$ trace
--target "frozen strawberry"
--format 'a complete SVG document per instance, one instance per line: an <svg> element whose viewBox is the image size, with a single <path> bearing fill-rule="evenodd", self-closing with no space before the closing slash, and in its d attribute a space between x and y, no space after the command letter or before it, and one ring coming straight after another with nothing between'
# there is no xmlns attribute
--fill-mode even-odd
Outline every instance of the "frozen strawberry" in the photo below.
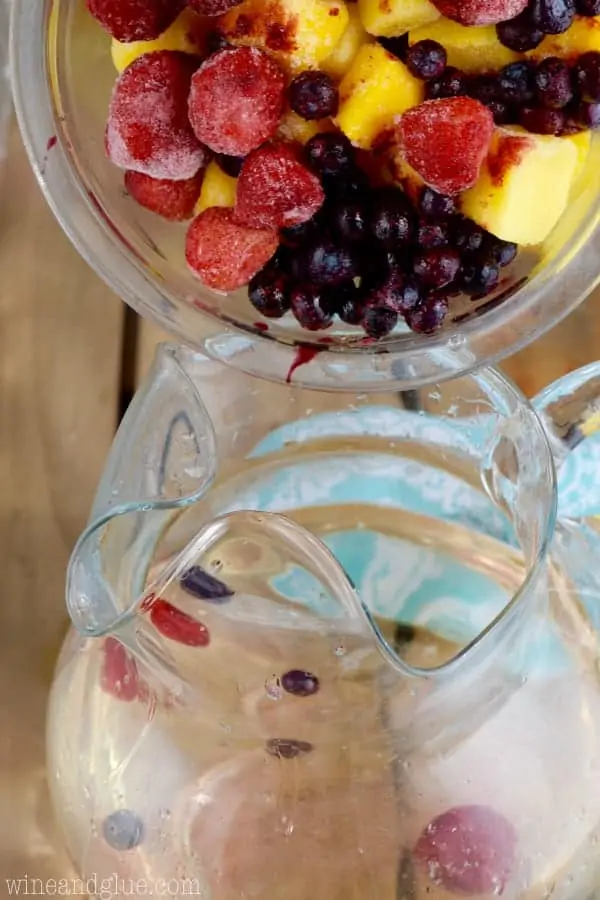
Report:
<svg viewBox="0 0 600 900"><path fill-rule="evenodd" d="M513 18L520 14L528 5L528 0L434 0L435 5L443 15L466 26L475 26L496 24Z"/></svg>
<svg viewBox="0 0 600 900"><path fill-rule="evenodd" d="M515 867L517 837L514 828L504 816L489 807L477 805L466 805L448 810L432 820L420 836L414 850L414 858L423 868L433 883L451 892L466 895L501 895Z"/></svg>
<svg viewBox="0 0 600 900"><path fill-rule="evenodd" d="M138 172L126 172L125 177L125 186L128 192L136 201L140 205L154 213L172 221L183 221L191 218L200 193L203 177L203 171L189 179L178 181L163 179L156 179Z"/></svg>
<svg viewBox="0 0 600 900"><path fill-rule="evenodd" d="M150 609L150 618L154 626L161 634L169 639L190 647L206 647L210 642L210 634L205 625L161 598L156 598Z"/></svg>
<svg viewBox="0 0 600 900"><path fill-rule="evenodd" d="M191 55L165 50L143 55L126 68L116 82L111 99L105 139L107 153L112 162L122 168L142 173L158 179L185 180L193 177L206 161L206 152L192 131L187 115L187 102L192 74L197 64Z"/></svg>
<svg viewBox="0 0 600 900"><path fill-rule="evenodd" d="M209 17L218 16L225 13L230 9L240 4L243 0L188 0L188 6L201 15Z"/></svg>
<svg viewBox="0 0 600 900"><path fill-rule="evenodd" d="M427 101L403 113L398 128L400 145L407 161L430 187L444 194L457 194L471 187L477 180L484 160L488 152L494 127L494 121L491 111L478 101L467 97L453 98Z"/></svg>
<svg viewBox="0 0 600 900"><path fill-rule="evenodd" d="M207 59L193 77L189 102L189 117L197 139L216 152L232 156L244 156L270 138L277 129L283 111L285 84L284 74L277 64L267 55L256 48L240 47L219 52Z"/></svg>
<svg viewBox="0 0 600 900"><path fill-rule="evenodd" d="M247 284L250 280L272 257L278 246L277 232L246 227L235 222L233 209L213 207L206 210L194 219L188 230L186 245L186 258L190 267L205 285L219 291L233 291Z"/></svg>
<svg viewBox="0 0 600 900"><path fill-rule="evenodd" d="M104 642L102 648L102 658L100 674L100 685L103 691L124 702L132 702L138 695L140 683L137 666L135 660L121 643L113 637L107 637Z"/></svg>
<svg viewBox="0 0 600 900"><path fill-rule="evenodd" d="M235 210L235 220L245 225L273 229L298 225L309 220L318 211L324 200L324 193L318 178L300 161L294 147L284 143L279 142L261 147L249 155L244 164L238 181Z"/></svg>
<svg viewBox="0 0 600 900"><path fill-rule="evenodd" d="M166 30L175 20L185 5L185 0L87 0L87 6L90 12L111 36L122 42L129 42L143 40L154 40Z"/></svg>

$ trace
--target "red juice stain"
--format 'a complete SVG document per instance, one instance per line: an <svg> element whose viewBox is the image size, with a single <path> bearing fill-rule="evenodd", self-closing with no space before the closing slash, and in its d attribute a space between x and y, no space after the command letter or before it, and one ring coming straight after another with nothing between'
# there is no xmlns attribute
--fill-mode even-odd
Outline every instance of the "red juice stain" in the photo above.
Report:
<svg viewBox="0 0 600 900"><path fill-rule="evenodd" d="M508 170L518 164L533 142L531 138L527 136L508 135L501 137L491 151L488 157L488 167L491 180L494 185L501 185Z"/></svg>
<svg viewBox="0 0 600 900"><path fill-rule="evenodd" d="M293 373L301 366L309 363L322 351L318 348L314 348L307 345L296 345L294 361L293 359L286 377L286 383L291 383Z"/></svg>
<svg viewBox="0 0 600 900"><path fill-rule="evenodd" d="M253 322L253 327L257 329L259 331L266 332L269 330L269 326L265 323L261 322L255 322L254 324Z"/></svg>
<svg viewBox="0 0 600 900"><path fill-rule="evenodd" d="M58 136L54 135L49 138L49 139L46 146L46 152L47 154L56 146L57 142L57 137Z"/></svg>

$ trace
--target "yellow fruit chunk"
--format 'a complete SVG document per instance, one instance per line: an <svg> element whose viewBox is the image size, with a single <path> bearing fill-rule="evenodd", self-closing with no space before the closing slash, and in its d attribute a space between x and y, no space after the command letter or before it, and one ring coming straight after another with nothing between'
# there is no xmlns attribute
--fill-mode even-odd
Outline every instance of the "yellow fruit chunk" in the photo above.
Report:
<svg viewBox="0 0 600 900"><path fill-rule="evenodd" d="M194 211L194 216L211 207L231 207L235 206L237 180L223 172L215 162L210 162L205 172L200 195Z"/></svg>
<svg viewBox="0 0 600 900"><path fill-rule="evenodd" d="M313 136L319 133L335 130L330 119L326 119L314 121L310 121L303 118L291 110L287 110L284 114L281 120L276 134L283 139L289 141L296 141L303 144L307 143Z"/></svg>
<svg viewBox="0 0 600 900"><path fill-rule="evenodd" d="M281 65L293 72L308 68L318 67L332 52L340 40L348 24L348 11L343 0L246 0L220 18L219 31L233 44L255 46L272 53Z"/></svg>
<svg viewBox="0 0 600 900"><path fill-rule="evenodd" d="M338 114L334 121L338 126L355 145L367 150L379 134L393 124L395 118L410 108L422 102L424 94L423 83L412 76L406 66L398 59L389 53L379 43L363 45L339 87L340 101Z"/></svg>
<svg viewBox="0 0 600 900"><path fill-rule="evenodd" d="M428 0L358 0L359 14L366 31L373 35L391 37L400 35L434 21L439 18L440 14L434 5Z"/></svg>
<svg viewBox="0 0 600 900"><path fill-rule="evenodd" d="M445 46L448 57L448 64L470 73L496 71L520 58L519 55L501 44L497 37L495 26L465 26L443 17L436 21L410 32L409 41L411 45L422 40L433 40Z"/></svg>
<svg viewBox="0 0 600 900"><path fill-rule="evenodd" d="M351 3L348 8L349 19L348 24L340 40L331 55L322 62L321 69L335 79L341 79L347 72L359 49L365 43L370 42L374 39L366 32L360 18L356 3Z"/></svg>
<svg viewBox="0 0 600 900"><path fill-rule="evenodd" d="M578 151L573 143L558 137L529 134L517 129L497 129L489 155L477 184L463 195L461 205L464 213L497 237L523 246L540 244L549 235L565 209L578 165Z"/></svg>
<svg viewBox="0 0 600 900"><path fill-rule="evenodd" d="M585 171L589 156L591 144L591 131L584 131L573 135L563 137L562 140L572 143L577 152L577 164L574 176L574 186Z"/></svg>
<svg viewBox="0 0 600 900"><path fill-rule="evenodd" d="M151 41L137 41L125 43L112 39L111 52L113 62L119 74L135 60L146 53L163 50L169 50L178 51L194 55L201 55L204 49L206 28L201 18L187 7L170 27L156 39Z"/></svg>
<svg viewBox="0 0 600 900"><path fill-rule="evenodd" d="M588 51L600 51L600 17L578 17L565 33L554 35L547 35L538 47L528 53L527 56L537 59L541 59L551 56L557 56L564 59L574 59Z"/></svg>

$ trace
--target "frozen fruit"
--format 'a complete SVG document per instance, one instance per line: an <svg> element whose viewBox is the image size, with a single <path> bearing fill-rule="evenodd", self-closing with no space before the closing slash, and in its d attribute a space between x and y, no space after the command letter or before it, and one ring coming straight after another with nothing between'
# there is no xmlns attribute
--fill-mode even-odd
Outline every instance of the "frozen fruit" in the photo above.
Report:
<svg viewBox="0 0 600 900"><path fill-rule="evenodd" d="M203 176L201 172L189 179L179 181L156 179L138 172L126 172L125 177L125 188L138 204L170 221L183 221L192 217L196 203L200 193Z"/></svg>
<svg viewBox="0 0 600 900"><path fill-rule="evenodd" d="M447 285L455 279L460 266L460 257L457 251L450 247L434 247L415 254L413 270L418 282L426 288L439 288Z"/></svg>
<svg viewBox="0 0 600 900"><path fill-rule="evenodd" d="M87 0L87 7L90 12L111 36L121 41L153 40L168 28L180 12L184 4L183 0Z"/></svg>
<svg viewBox="0 0 600 900"><path fill-rule="evenodd" d="M207 59L194 75L189 96L189 118L197 138L213 151L234 156L244 156L267 140L275 133L283 111L285 84L283 72L277 64L264 53L256 49L243 47L217 53Z"/></svg>
<svg viewBox="0 0 600 900"><path fill-rule="evenodd" d="M439 42L429 39L423 39L411 44L406 55L406 64L410 72L416 77L425 80L429 80L440 77L445 69L447 62L447 54L445 48Z"/></svg>
<svg viewBox="0 0 600 900"><path fill-rule="evenodd" d="M420 248L426 249L448 245L450 238L450 230L449 225L446 221L436 222L426 219L422 219L418 225L416 237L416 241Z"/></svg>
<svg viewBox="0 0 600 900"><path fill-rule="evenodd" d="M323 203L324 193L318 178L300 161L293 147L281 142L263 146L249 155L243 166L238 183L235 211L236 222L261 228L289 227L306 221L314 215Z"/></svg>
<svg viewBox="0 0 600 900"><path fill-rule="evenodd" d="M356 3L348 5L348 23L340 39L337 43L333 51L321 64L320 68L332 77L339 80L345 75L361 46L373 39L365 30L360 17Z"/></svg>
<svg viewBox="0 0 600 900"><path fill-rule="evenodd" d="M528 11L534 25L546 34L556 35L565 32L573 22L575 15L575 0L531 0Z"/></svg>
<svg viewBox="0 0 600 900"><path fill-rule="evenodd" d="M219 16L225 13L239 4L242 0L187 0L188 5L197 13L203 16L210 17Z"/></svg>
<svg viewBox="0 0 600 900"><path fill-rule="evenodd" d="M464 213L494 235L504 240L526 246L538 244L546 238L566 208L570 191L578 166L578 151L570 140L558 137L530 134L514 129L498 129L491 146L489 155L477 184L461 197L461 205Z"/></svg>
<svg viewBox="0 0 600 900"><path fill-rule="evenodd" d="M303 284L293 288L291 292L291 309L294 316L301 325L308 330L313 331L326 329L331 325L333 317L327 306L327 287L310 284Z"/></svg>
<svg viewBox="0 0 600 900"><path fill-rule="evenodd" d="M320 63L331 54L342 37L348 23L348 11L343 0L246 0L241 4L225 15L219 25L221 32L234 44L256 46L272 54L282 66L293 72L320 67Z"/></svg>
<svg viewBox="0 0 600 900"><path fill-rule="evenodd" d="M428 187L424 187L420 194L418 202L419 211L425 216L433 218L439 218L453 215L456 211L456 202L454 197L441 194Z"/></svg>
<svg viewBox="0 0 600 900"><path fill-rule="evenodd" d="M566 31L560 34L548 34L541 43L529 53L530 57L540 59L550 56L555 56L564 59L568 62L575 60L583 54L592 51L600 52L600 18L577 18Z"/></svg>
<svg viewBox="0 0 600 900"><path fill-rule="evenodd" d="M361 324L366 334L370 337L379 339L387 335L392 332L396 325L398 320L398 313L392 309L386 306L375 306L367 305L364 312Z"/></svg>
<svg viewBox="0 0 600 900"><path fill-rule="evenodd" d="M290 142L305 144L317 134L335 130L334 127L329 119L310 120L303 118L291 109L287 109L284 113L278 127L275 137Z"/></svg>
<svg viewBox="0 0 600 900"><path fill-rule="evenodd" d="M324 72L316 70L307 70L293 79L289 87L289 102L292 110L305 119L310 120L317 120L330 117L337 113L339 100L337 87L329 76Z"/></svg>
<svg viewBox="0 0 600 900"><path fill-rule="evenodd" d="M448 66L440 78L433 79L426 84L426 99L438 99L468 95L469 80L467 74L453 66Z"/></svg>
<svg viewBox="0 0 600 900"><path fill-rule="evenodd" d="M343 135L332 133L319 133L309 140L305 149L306 156L312 168L319 174L323 176L341 176L354 166L355 152L349 140Z"/></svg>
<svg viewBox="0 0 600 900"><path fill-rule="evenodd" d="M503 68L497 78L499 98L508 103L522 105L533 102L535 95L535 70L532 64L526 61L519 61L510 64Z"/></svg>
<svg viewBox="0 0 600 900"><path fill-rule="evenodd" d="M535 72L535 84L537 100L544 106L553 109L560 109L566 106L573 97L573 91L570 71L566 64L557 58L549 57L539 63Z"/></svg>
<svg viewBox="0 0 600 900"><path fill-rule="evenodd" d="M562 133L565 125L565 115L562 110L539 107L530 107L526 106L519 110L518 123L529 132L548 135L558 135Z"/></svg>
<svg viewBox="0 0 600 900"><path fill-rule="evenodd" d="M260 314L268 318L280 318L289 310L291 305L289 284L287 278L273 266L269 264L259 272L250 280L248 296L251 303Z"/></svg>
<svg viewBox="0 0 600 900"><path fill-rule="evenodd" d="M147 53L163 50L179 51L193 55L203 55L206 43L205 26L197 15L189 9L185 9L167 30L154 40L145 41L122 42L113 38L111 45L111 54L114 65L119 73L123 71L137 58Z"/></svg>
<svg viewBox="0 0 600 900"><path fill-rule="evenodd" d="M414 857L433 883L452 893L501 895L513 871L516 861L517 836L514 828L504 816L490 807L475 805L467 805L447 810L432 820L420 836L414 849Z"/></svg>
<svg viewBox="0 0 600 900"><path fill-rule="evenodd" d="M348 247L340 247L326 237L320 237L313 244L303 248L297 252L294 258L294 274L299 280L303 279L315 285L334 286L342 283L358 275L358 266L355 254Z"/></svg>
<svg viewBox="0 0 600 900"><path fill-rule="evenodd" d="M498 265L484 258L481 260L474 260L465 264L461 270L460 277L460 287L465 293L475 295L484 295L488 293L496 287L499 281L500 274Z"/></svg>
<svg viewBox="0 0 600 900"><path fill-rule="evenodd" d="M224 172L214 160L209 163L205 171L200 193L195 210L196 215L211 207L228 207L233 208L235 204L237 185L237 180Z"/></svg>
<svg viewBox="0 0 600 900"><path fill-rule="evenodd" d="M544 32L533 24L528 8L522 13L513 19L500 23L496 27L497 38L503 46L518 53L523 53L534 49L540 45L544 38Z"/></svg>
<svg viewBox="0 0 600 900"><path fill-rule="evenodd" d="M445 48L448 65L469 73L483 72L497 70L518 58L517 54L502 44L497 35L496 30L493 25L465 26L442 16L435 22L410 32L409 38L411 45L427 40L432 40L440 44Z"/></svg>
<svg viewBox="0 0 600 900"><path fill-rule="evenodd" d="M120 75L113 90L105 136L106 150L111 161L121 168L142 173L158 179L185 180L194 176L206 161L206 152L191 129L186 111L191 78L196 65L194 58L172 51L165 50L140 56Z"/></svg>
<svg viewBox="0 0 600 900"><path fill-rule="evenodd" d="M390 249L394 249L402 244L406 244L412 239L414 232L414 214L410 203L402 191L392 187L379 189L374 195L371 210L370 225L371 233L375 239Z"/></svg>
<svg viewBox="0 0 600 900"><path fill-rule="evenodd" d="M448 313L448 298L443 292L439 293L433 292L423 298L411 309L404 314L406 322L410 329L417 333L430 334L434 333L441 328Z"/></svg>
<svg viewBox="0 0 600 900"><path fill-rule="evenodd" d="M470 98L459 97L428 101L404 114L399 123L399 137L401 146L408 162L429 186L442 193L453 194L461 192L475 184L489 148L494 128L493 115L482 103Z"/></svg>
<svg viewBox="0 0 600 900"><path fill-rule="evenodd" d="M233 210L224 208L210 208L198 215L189 226L186 241L186 259L191 269L207 287L223 291L233 291L245 285L272 257L278 247L278 238L275 232L250 228L236 223L233 216Z"/></svg>
<svg viewBox="0 0 600 900"><path fill-rule="evenodd" d="M210 633L204 624L161 598L156 598L150 608L150 619L155 628L166 638L190 647L206 647L210 642Z"/></svg>
<svg viewBox="0 0 600 900"><path fill-rule="evenodd" d="M467 26L491 25L517 17L527 6L529 0L435 0L435 4L439 11L445 16Z"/></svg>
<svg viewBox="0 0 600 900"><path fill-rule="evenodd" d="M330 215L331 225L335 232L343 242L358 243L362 241L368 233L369 218L366 204L359 198L342 199L335 205Z"/></svg>
<svg viewBox="0 0 600 900"><path fill-rule="evenodd" d="M372 0L358 0L359 13L366 31L378 37L396 37L435 20L439 17L440 13L436 6L427 0Z"/></svg>
<svg viewBox="0 0 600 900"><path fill-rule="evenodd" d="M596 101L600 100L600 52L592 52L583 53L572 70L575 83L583 99L589 101ZM540 63L540 68L543 64L544 63Z"/></svg>
<svg viewBox="0 0 600 900"><path fill-rule="evenodd" d="M137 698L139 690L139 678L137 665L135 660L121 642L112 637L106 637L102 647L102 658L100 674L100 685L103 691L124 702L131 702Z"/></svg>
<svg viewBox="0 0 600 900"><path fill-rule="evenodd" d="M414 77L403 63L378 44L369 44L361 48L339 87L340 100L339 113L334 121L355 146L369 149L380 133L391 126L395 118L406 110L417 105L423 98L424 91L422 82Z"/></svg>

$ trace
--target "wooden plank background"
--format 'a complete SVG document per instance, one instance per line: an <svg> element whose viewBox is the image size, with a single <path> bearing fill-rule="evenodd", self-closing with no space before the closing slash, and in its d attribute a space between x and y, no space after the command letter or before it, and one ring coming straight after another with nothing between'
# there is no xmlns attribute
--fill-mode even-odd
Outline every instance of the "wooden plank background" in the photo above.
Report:
<svg viewBox="0 0 600 900"><path fill-rule="evenodd" d="M83 263L55 223L35 183L14 127L6 176L0 187L0 550L1 579L0 624L0 897L6 895L5 877L60 877L66 864L50 827L44 783L44 712L53 663L66 626L63 595L65 567L70 550L84 523L124 399L147 370L159 334L155 328L134 318ZM552 332L503 366L529 396L560 375L600 356L600 317L594 297Z"/></svg>

